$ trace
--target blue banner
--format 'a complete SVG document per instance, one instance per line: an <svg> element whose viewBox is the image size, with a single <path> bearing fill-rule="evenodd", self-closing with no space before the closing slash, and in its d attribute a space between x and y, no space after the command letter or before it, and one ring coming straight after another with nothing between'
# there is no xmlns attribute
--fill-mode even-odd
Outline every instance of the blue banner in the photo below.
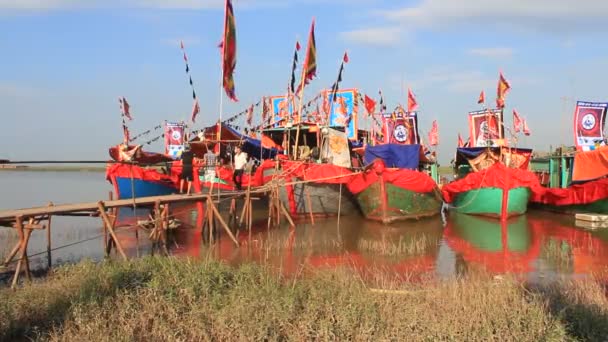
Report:
<svg viewBox="0 0 608 342"><path fill-rule="evenodd" d="M325 96L329 102L330 109L329 122L329 127L345 127L345 131L347 135L348 139L355 140L358 138L357 133L357 113L358 109L357 96L357 92L354 88L353 89L345 90L338 91L335 95L335 102L333 93L327 91Z"/></svg>

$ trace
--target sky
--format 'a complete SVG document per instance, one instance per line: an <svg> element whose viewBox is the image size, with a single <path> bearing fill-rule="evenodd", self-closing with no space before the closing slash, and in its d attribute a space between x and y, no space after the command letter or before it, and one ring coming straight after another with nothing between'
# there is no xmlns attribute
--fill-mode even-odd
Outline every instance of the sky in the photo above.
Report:
<svg viewBox="0 0 608 342"><path fill-rule="evenodd" d="M518 145L544 151L561 144L573 145L572 126L575 101L608 101L605 84L608 74L608 47L604 40L608 30L608 2L601 0L298 0L233 0L237 30L236 103L230 102L220 90L220 56L217 46L221 39L223 20L223 0L0 0L0 114L3 129L0 135L0 159L25 160L106 160L108 148L123 139L118 96L127 97L134 120L128 123L133 136L165 121L188 120L193 102L178 41L184 41L201 110L194 130L214 123L219 117L220 95L223 99L223 119L239 112L264 96L284 94L289 75L296 38L304 48L313 16L316 20L318 76L305 90L306 99L334 83L344 51L350 56L343 75L342 88L355 88L375 98L381 88L389 109L407 102L407 88L411 88L418 99L420 133L426 136L433 120L438 120L440 140L438 155L444 165L454 154L458 133L468 138L467 112L481 108L476 101L481 90L485 90L488 101L494 101L499 70L512 83L505 110L506 123L510 126L513 107L528 121L532 136L518 138ZM161 150L160 142L145 148Z"/></svg>

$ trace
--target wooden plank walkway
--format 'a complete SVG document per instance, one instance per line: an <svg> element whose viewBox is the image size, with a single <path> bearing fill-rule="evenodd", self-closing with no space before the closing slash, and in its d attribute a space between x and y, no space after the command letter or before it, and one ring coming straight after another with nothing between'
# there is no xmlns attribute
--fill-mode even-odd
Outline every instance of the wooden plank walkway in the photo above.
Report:
<svg viewBox="0 0 608 342"><path fill-rule="evenodd" d="M65 204L49 206L45 206L21 209L0 211L0 221L7 221L12 220L17 217L33 217L43 215L52 215L90 211L97 211L99 207L99 201L92 202ZM161 204L169 203L184 202L205 201L209 195L207 192L203 194L190 194L192 195L178 194L161 196L143 197L132 199L111 200L101 201L106 209L132 206L133 204L143 206L153 205L160 201ZM245 191L222 191L219 198L226 198L245 195ZM264 190L251 190L250 194L266 192ZM212 195L214 199L218 197L215 191Z"/></svg>

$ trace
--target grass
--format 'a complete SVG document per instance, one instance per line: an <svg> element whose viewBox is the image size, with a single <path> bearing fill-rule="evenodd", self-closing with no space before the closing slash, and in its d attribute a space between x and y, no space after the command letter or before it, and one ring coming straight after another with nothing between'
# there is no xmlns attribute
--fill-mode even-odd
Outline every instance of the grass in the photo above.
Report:
<svg viewBox="0 0 608 342"><path fill-rule="evenodd" d="M234 268L216 261L149 257L123 263L105 262L99 264L85 262L56 269L48 278L15 291L0 289L0 341L18 338L57 341L89 340L100 341L164 340L192 341L205 340L397 340L420 341L451 340L484 341L533 341L600 340L608 336L608 305L603 286L591 279L533 287L509 278L499 281L483 274L470 274L463 278L446 281L431 281L423 283L397 283L385 277L381 283L388 292L378 293L369 289L381 285L364 283L355 272L345 269L317 272L305 277L282 276L256 264L247 264Z"/></svg>

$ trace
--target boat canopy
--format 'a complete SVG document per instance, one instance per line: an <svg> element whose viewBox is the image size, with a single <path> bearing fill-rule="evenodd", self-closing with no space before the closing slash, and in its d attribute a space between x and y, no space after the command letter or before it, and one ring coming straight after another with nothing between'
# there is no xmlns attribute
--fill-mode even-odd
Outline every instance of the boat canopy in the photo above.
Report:
<svg viewBox="0 0 608 342"><path fill-rule="evenodd" d="M366 147L364 155L364 161L365 165L370 165L375 159L382 159L387 168L401 168L414 170L418 168L420 161L420 157L421 145L415 144L410 145L390 144L381 144L383 145L369 146Z"/></svg>

